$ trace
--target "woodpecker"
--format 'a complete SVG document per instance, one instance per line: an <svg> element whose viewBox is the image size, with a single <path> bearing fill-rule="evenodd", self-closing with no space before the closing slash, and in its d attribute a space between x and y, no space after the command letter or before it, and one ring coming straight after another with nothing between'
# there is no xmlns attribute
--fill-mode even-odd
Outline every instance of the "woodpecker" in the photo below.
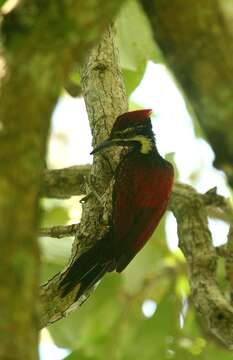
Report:
<svg viewBox="0 0 233 360"><path fill-rule="evenodd" d="M93 150L92 154L98 153L109 147L119 146L128 148L116 170L112 199L113 208L110 229L107 234L71 264L60 284L62 291L62 298L77 286L78 290L76 300L102 278L105 273L113 271L122 272L148 240L156 228L166 209L171 192L174 174L172 165L161 157L157 149L151 123L150 116L153 110L146 109L123 113L117 118L113 126L110 136Z"/></svg>

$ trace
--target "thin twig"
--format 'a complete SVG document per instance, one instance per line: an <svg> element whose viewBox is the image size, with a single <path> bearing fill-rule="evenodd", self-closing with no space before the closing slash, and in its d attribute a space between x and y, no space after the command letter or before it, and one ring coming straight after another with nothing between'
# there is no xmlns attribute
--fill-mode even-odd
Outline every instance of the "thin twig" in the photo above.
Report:
<svg viewBox="0 0 233 360"><path fill-rule="evenodd" d="M58 226L43 228L40 229L39 234L40 237L44 237L61 238L75 236L78 230L79 224L70 224L72 225L62 226Z"/></svg>
<svg viewBox="0 0 233 360"><path fill-rule="evenodd" d="M44 180L41 191L41 196L50 198L54 198L65 199L75 195L81 195L85 193L85 182L90 172L90 165L77 165L79 166L74 166L62 169L48 170L44 171Z"/></svg>

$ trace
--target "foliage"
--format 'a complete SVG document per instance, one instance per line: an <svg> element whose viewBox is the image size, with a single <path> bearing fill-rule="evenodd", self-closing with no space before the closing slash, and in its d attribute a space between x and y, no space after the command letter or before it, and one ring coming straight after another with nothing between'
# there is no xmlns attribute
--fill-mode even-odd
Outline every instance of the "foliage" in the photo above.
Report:
<svg viewBox="0 0 233 360"><path fill-rule="evenodd" d="M126 90L128 97L132 93L139 84L143 77L148 60L159 61L161 57L158 49L154 41L148 21L141 8L138 2L131 0L124 5L117 18L116 23L116 37L118 48L119 48L120 62L124 79ZM77 85L80 85L80 78L78 70L76 68L70 77L72 82Z"/></svg>
<svg viewBox="0 0 233 360"><path fill-rule="evenodd" d="M131 0L126 3L118 16L116 23L118 45L120 56L120 63L122 68L127 94L130 95L134 89L138 86L143 76L145 69L148 60L158 61L158 50L153 40L152 35L148 21L138 3Z"/></svg>
<svg viewBox="0 0 233 360"><path fill-rule="evenodd" d="M231 355L207 340L202 331L189 298L189 289L186 276L186 268L184 260L179 251L171 253L166 244L165 219L147 245L134 260L122 275L114 274L107 274L90 298L78 311L74 312L68 317L52 325L48 329L57 346L69 349L72 351L66 360L96 360L106 358L111 354L113 360L127 360L140 358L147 360L158 358L162 360L171 359L178 360L182 358L186 360L199 359L199 360L216 359L230 360ZM44 256L43 260L43 280L55 273L63 266L70 250L71 239L46 239L42 243ZM49 208L48 218L45 213L46 225L50 225L67 221L68 211L55 206L55 208ZM157 305L156 311L147 314L148 309L147 300ZM63 221L60 214L63 213Z"/></svg>
<svg viewBox="0 0 233 360"><path fill-rule="evenodd" d="M182 255L177 251L171 253L166 242L165 219L148 244L130 265L122 275L108 274L97 288L94 294L77 312L49 327L49 331L57 346L71 349L71 354L65 359L70 360L94 360L108 358L111 353L111 360L152 359L197 360L218 359L230 360L232 356L212 342L202 331L189 298L189 289L186 275L186 267ZM128 96L132 93L141 81L148 60L160 61L159 53L153 41L148 23L138 3L130 0L123 8L116 22L117 33L120 55L120 60ZM68 255L71 245L71 239L59 239L53 240L45 238L41 242L43 253L43 263L42 280L46 279L63 267ZM55 207L44 209L45 226L66 223L69 219L69 208L58 207L55 203ZM151 300L151 304L157 307L155 312L147 316L146 309L146 300ZM75 71L72 75L72 82L80 83L79 75ZM170 160L175 161L170 154ZM198 135L203 136L199 130Z"/></svg>
<svg viewBox="0 0 233 360"><path fill-rule="evenodd" d="M164 228L165 220L161 225L148 244L122 275L114 274L107 274L88 301L77 311L48 328L57 346L69 348L73 352L65 359L70 360L86 359L90 360L107 358L111 352L112 360L127 360L139 358L149 360L156 358L162 359L181 359L190 360L198 358L199 360L212 359L230 359L231 355L207 341L199 326L189 299L189 290L186 277L186 269L184 261L179 253L171 253L166 245ZM47 276L51 275L51 266L56 272L58 269L58 258L51 256L55 252L54 247L47 246L44 270L47 269ZM148 299L158 305L156 311L146 316L143 310ZM63 248L66 241L57 239L58 245L57 251Z"/></svg>
<svg viewBox="0 0 233 360"><path fill-rule="evenodd" d="M3 6L6 1L7 0L0 0L0 7Z"/></svg>

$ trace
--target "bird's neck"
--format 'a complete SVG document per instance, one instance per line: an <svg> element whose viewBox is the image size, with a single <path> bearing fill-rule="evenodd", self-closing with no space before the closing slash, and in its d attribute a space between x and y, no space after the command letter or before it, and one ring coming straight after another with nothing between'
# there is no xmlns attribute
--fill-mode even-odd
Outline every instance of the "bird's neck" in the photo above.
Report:
<svg viewBox="0 0 233 360"><path fill-rule="evenodd" d="M154 134L152 130L151 124L147 124L150 126L146 126L140 134L138 134L134 137L135 143L135 151L139 152L142 155L148 156L153 155L154 157L157 153L158 156L160 156L159 154L156 146Z"/></svg>

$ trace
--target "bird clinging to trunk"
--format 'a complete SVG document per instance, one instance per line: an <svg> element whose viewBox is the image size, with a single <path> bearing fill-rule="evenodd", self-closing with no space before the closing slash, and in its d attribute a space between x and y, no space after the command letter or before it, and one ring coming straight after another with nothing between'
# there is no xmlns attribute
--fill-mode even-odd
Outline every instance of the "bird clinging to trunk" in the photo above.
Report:
<svg viewBox="0 0 233 360"><path fill-rule="evenodd" d="M171 192L173 181L173 168L171 164L161 157L157 149L150 119L151 110L147 109L124 113L117 118L114 124L109 138L96 147L91 154L95 154L113 146L124 146L128 148L116 170L112 199L112 212L110 229L104 237L99 240L89 249L71 264L60 284L62 291L62 296L66 295L79 284L79 289L76 298L77 299L87 290L100 280L106 272L114 271L122 272L149 239L165 211Z"/></svg>

